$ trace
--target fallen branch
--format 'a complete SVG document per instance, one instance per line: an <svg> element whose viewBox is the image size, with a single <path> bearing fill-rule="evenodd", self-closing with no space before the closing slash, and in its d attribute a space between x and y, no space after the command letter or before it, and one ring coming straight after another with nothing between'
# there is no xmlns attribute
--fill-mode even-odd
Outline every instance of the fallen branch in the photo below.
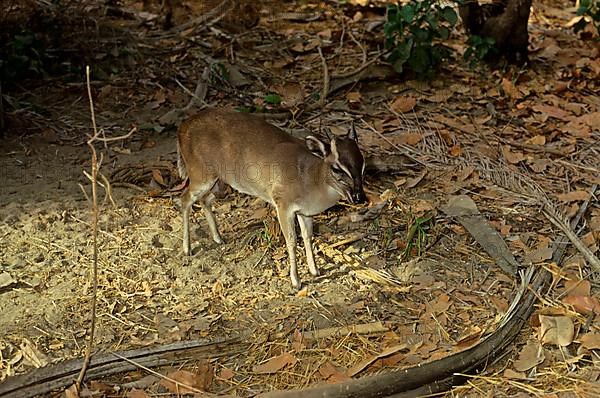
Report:
<svg viewBox="0 0 600 398"><path fill-rule="evenodd" d="M247 345L242 343L239 337L225 340L205 341L198 340L179 342L156 347L117 352L117 356L113 353L108 353L92 356L85 379L97 379L120 373L136 370L140 364L145 367L171 366L203 358L217 358L235 354L247 350ZM72 384L83 363L83 359L75 359L35 370L26 374L9 378L0 385L0 396L4 398L26 398L38 395L45 395L54 390L60 389ZM135 361L135 365L128 361Z"/></svg>

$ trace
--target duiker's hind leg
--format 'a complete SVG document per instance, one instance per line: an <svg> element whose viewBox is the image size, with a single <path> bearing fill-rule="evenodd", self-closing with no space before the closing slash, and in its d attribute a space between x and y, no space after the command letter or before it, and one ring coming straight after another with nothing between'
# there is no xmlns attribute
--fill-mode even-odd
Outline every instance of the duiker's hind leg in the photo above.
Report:
<svg viewBox="0 0 600 398"><path fill-rule="evenodd" d="M189 233L189 219L192 206L198 198L201 198L205 215L213 238L218 243L222 242L218 232L214 215L210 207L212 200L214 200L214 195L210 192L217 180L216 178L210 180L202 182L201 184L195 184L191 182L182 195L181 199L183 222L183 250L185 255L191 255L191 247Z"/></svg>

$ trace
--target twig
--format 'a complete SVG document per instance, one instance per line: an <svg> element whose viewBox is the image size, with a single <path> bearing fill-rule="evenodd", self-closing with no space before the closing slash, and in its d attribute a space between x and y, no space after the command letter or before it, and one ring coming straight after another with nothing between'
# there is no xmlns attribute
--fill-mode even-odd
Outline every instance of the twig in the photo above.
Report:
<svg viewBox="0 0 600 398"><path fill-rule="evenodd" d="M92 225L93 247L92 272L92 277L91 318L87 342L82 367L75 383L76 389L79 391L87 370L89 366L94 338L96 319L97 289L98 283L97 273L98 269L98 245L97 241L98 235L98 219L97 192L96 181L97 183L98 163L97 154L93 143L98 137L98 132L95 119L95 115L91 91L90 76L90 68L86 65L86 76L87 88L94 134L87 142L91 151L92 159Z"/></svg>
<svg viewBox="0 0 600 398"><path fill-rule="evenodd" d="M320 106L323 107L325 103L326 98L329 92L330 80L329 76L329 72L326 60L322 52L321 47L318 47L318 52L322 62L323 70L323 88L320 99Z"/></svg>
<svg viewBox="0 0 600 398"><path fill-rule="evenodd" d="M86 65L86 81L93 131L94 134L87 140L87 144L91 152L91 175L84 171L84 174L91 180L92 188L92 196L91 200L92 214L92 231L93 245L92 268L92 285L91 300L90 323L84 356L82 366L74 385L78 392L79 391L90 363L92 347L94 342L94 338L96 325L96 314L98 282L98 236L99 232L98 225L99 215L97 195L97 191L99 168L102 162L103 154L101 154L99 159L94 145L96 141L102 142L106 145L107 143L128 138L138 129L134 126L127 134L115 137L105 137L103 130L99 131L96 124L93 100L91 91L90 74L90 67ZM100 175L104 182L104 187L109 198L114 206L109 182L101 173ZM89 198L81 186L87 199Z"/></svg>
<svg viewBox="0 0 600 398"><path fill-rule="evenodd" d="M542 212L550 222L563 231L563 232L575 247L585 258L591 267L595 272L600 273L600 260L580 239L569 224L561 219L551 207L549 203L545 203ZM598 185L594 185L591 190L592 194L593 195Z"/></svg>

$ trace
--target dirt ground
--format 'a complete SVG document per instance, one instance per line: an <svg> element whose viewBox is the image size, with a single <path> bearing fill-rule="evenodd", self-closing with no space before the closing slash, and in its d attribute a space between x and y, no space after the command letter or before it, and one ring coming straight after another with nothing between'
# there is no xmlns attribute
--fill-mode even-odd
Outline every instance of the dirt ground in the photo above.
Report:
<svg viewBox="0 0 600 398"><path fill-rule="evenodd" d="M549 261L548 250L559 231L540 213L537 199L488 178L474 158L502 159L511 174L525 174L539 184L564 214L573 215L586 196L560 197L571 192L586 192L600 180L597 166L600 106L597 79L600 74L599 47L564 28L566 15L548 1L540 4L531 26L533 51L530 68L472 71L466 65L450 66L431 83L394 77L360 80L331 95L325 112L297 112L305 104L292 100L271 112L290 116L271 120L291 132L328 126L334 134L344 133L355 119L362 147L370 162L364 187L371 202L366 206L338 205L315 218L315 248L321 277L310 276L299 244L299 273L305 287L299 294L292 288L287 273L287 256L273 209L259 200L233 192L214 204L225 245L216 245L210 238L202 212L197 207L192 220L193 257L183 256L175 161L175 124L158 120L172 109L184 107L191 98L181 86L192 90L210 55L227 66L233 83L211 82L206 101L209 105L231 107L264 105L265 95L277 89L291 97L299 91L289 81L302 85L307 98L322 86L321 61L309 34L346 41L347 45L328 47L329 68L340 76L360 65L362 56L375 56L379 37L365 27L381 15L354 5L284 2L285 12L324 13L317 23L287 19L272 2L265 2L242 20L226 19L208 29L163 39L159 22L141 23L92 4L86 6L99 28L82 35L108 31L94 57L98 62L92 84L98 126L109 136L125 135L134 124L138 130L128 139L96 145L103 158L100 172L110 180L111 194L99 187L99 286L95 352L108 352L192 339L248 336L248 352L212 359L208 391L247 397L277 388L297 388L323 382L334 382L441 358L469 346L496 328L519 283L506 275L457 222L439 210L453 194L468 194L522 264L536 264L555 271L554 285L507 356L448 396L592 396L598 385L598 346L587 342L600 334L599 307L586 313L563 297L584 297L597 301L600 287L588 264L572 246L560 271ZM92 242L89 171L92 159L86 141L92 131L83 74L33 82L29 88L7 94L17 106L7 109L8 131L0 143L0 380L83 354L90 309ZM539 315L569 318L575 334L563 348L543 340ZM94 386L108 396L126 396L145 373L140 371L112 378ZM597 255L600 238L600 208L594 195L582 234L588 246ZM329 334L299 342L299 334L365 324L366 333ZM185 2L174 16L178 24L205 12ZM421 221L426 240L411 249L409 232ZM136 386L151 394L172 391L154 379ZM408 156L388 170L376 165L397 158L401 148ZM139 2L125 2L122 9L141 11ZM588 286L573 296L572 281ZM354 40L337 37L341 30L356 34ZM286 354L286 363L278 367L272 360ZM183 368L200 374L197 363ZM410 111L398 112L414 100ZM259 56L251 51L261 43ZM288 50L301 42L303 49Z"/></svg>

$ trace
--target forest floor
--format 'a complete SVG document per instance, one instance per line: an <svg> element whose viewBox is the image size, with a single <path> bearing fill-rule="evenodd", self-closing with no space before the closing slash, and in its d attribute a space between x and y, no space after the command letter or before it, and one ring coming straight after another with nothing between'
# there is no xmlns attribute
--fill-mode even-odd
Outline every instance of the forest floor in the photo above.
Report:
<svg viewBox="0 0 600 398"><path fill-rule="evenodd" d="M111 196L99 187L99 283L95 352L109 352L201 338L213 339L244 335L249 344L246 351L159 371L208 391L245 397L268 391L339 381L431 361L474 345L497 327L519 284L516 278L506 274L457 221L440 211L453 195L467 195L504 240L520 264L542 266L554 273L552 288L541 298L531 319L505 356L451 391L447 396L595 396L600 390L600 287L598 275L572 245L561 265L551 263L552 243L561 233L541 212L540 191L564 217L573 217L586 199L590 202L578 235L596 255L600 244L600 204L592 189L600 180L600 48L597 42L583 39L566 26L575 13L554 1L535 2L530 20L530 60L524 67L471 68L461 59L467 38L459 25L449 43L458 55L428 82L393 74L381 58L385 9L380 3L296 1L241 2L216 23L183 24L207 13L217 2L182 1L175 9L175 30L164 31L156 14L142 12L142 2L72 2L60 16L50 3L27 1L10 9L3 18L38 20L30 8L55 19L63 73L24 81L3 92L6 132L0 143L0 382L10 376L83 355L90 311L92 240L89 173L92 158L86 140L93 133L83 65L90 64L96 123L107 137L122 135L137 126L131 138L95 145L102 157L101 172L110 182ZM269 121L297 135L327 127L334 134L345 134L353 121L369 165L364 186L371 203L362 207L342 203L315 218L315 250L322 277L311 278L299 249L299 272L305 288L297 293L289 283L285 248L273 209L261 201L235 192L214 203L225 245L213 244L201 211L193 212L192 243L197 255L186 257L182 252L176 166L176 124L202 106L197 103L178 113L169 112L186 106L206 70L210 84L204 100L208 106L258 110L273 114ZM173 386L140 370L88 383L87 388L111 396L146 396L175 391ZM331 91L321 103L317 96L323 87L325 62ZM273 92L283 100L281 104L268 104Z"/></svg>

